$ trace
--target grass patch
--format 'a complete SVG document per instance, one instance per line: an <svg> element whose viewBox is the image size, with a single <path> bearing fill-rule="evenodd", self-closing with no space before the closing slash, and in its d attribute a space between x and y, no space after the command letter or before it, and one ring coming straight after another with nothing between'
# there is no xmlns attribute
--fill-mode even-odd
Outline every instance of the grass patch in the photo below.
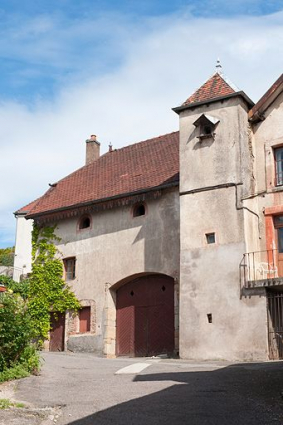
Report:
<svg viewBox="0 0 283 425"><path fill-rule="evenodd" d="M0 409L5 409L9 408L12 404L9 399L0 399Z"/></svg>
<svg viewBox="0 0 283 425"><path fill-rule="evenodd" d="M22 403L16 402L18 403L14 403L14 407L19 408L25 408L25 405L26 404Z"/></svg>
<svg viewBox="0 0 283 425"><path fill-rule="evenodd" d="M13 402L8 399L0 399L0 410L7 409L11 407L21 408L25 408L25 407L24 403L14 402Z"/></svg>

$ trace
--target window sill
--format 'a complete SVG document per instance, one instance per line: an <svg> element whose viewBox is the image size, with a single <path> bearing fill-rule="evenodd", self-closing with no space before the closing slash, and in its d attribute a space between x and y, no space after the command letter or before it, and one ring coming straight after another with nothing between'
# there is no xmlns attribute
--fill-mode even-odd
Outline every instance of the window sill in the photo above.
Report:
<svg viewBox="0 0 283 425"><path fill-rule="evenodd" d="M208 134L206 136L206 134L198 136L197 137L200 141L202 140L209 139L213 138L214 140L215 134L216 133L212 133Z"/></svg>
<svg viewBox="0 0 283 425"><path fill-rule="evenodd" d="M274 193L283 191L283 185L277 185L279 186L275 186L268 188L267 193Z"/></svg>

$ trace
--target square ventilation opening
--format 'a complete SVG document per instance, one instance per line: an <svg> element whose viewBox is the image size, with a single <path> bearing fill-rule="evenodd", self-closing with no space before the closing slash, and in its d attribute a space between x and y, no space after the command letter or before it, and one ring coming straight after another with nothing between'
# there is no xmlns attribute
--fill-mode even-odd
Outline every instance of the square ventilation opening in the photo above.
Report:
<svg viewBox="0 0 283 425"><path fill-rule="evenodd" d="M207 244L215 244L215 233L207 233L206 235L205 233L206 239Z"/></svg>

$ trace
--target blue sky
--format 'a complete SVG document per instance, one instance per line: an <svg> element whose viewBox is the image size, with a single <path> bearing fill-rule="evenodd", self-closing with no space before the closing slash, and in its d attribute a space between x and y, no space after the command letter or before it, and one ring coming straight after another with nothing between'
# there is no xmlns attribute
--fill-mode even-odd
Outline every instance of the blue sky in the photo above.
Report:
<svg viewBox="0 0 283 425"><path fill-rule="evenodd" d="M2 163L0 185L0 247L14 245L15 221L12 212L47 191L49 182L57 180L84 164L84 141L91 134L97 134L104 152L110 142L117 147L178 129L178 118L170 109L183 101L213 73L216 59L220 57L226 75L256 101L282 73L283 43L283 0L271 1L251 0L230 2L226 0L129 1L45 0L0 0L0 143Z"/></svg>
<svg viewBox="0 0 283 425"><path fill-rule="evenodd" d="M174 14L184 14L191 20L203 17L207 19L215 18L226 19L238 16L262 16L280 11L283 7L283 0L270 1L250 0L245 1L209 0L198 1L194 0L156 1L152 0L140 1L122 0L118 2L114 0L95 1L83 0L7 0L0 2L1 35L0 50L0 66L1 77L0 86L0 99L11 99L30 104L39 99L54 97L62 86L79 78L87 77L90 73L94 76L107 72L123 63L126 53L120 43L122 37L131 37L131 32L143 25L149 18L164 17ZM77 32L76 38L72 37L72 31ZM100 59L94 61L93 56Z"/></svg>

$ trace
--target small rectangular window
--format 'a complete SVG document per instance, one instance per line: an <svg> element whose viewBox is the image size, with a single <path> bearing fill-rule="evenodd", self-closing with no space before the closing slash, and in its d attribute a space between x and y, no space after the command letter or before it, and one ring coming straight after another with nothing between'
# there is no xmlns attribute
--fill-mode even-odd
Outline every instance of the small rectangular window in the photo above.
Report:
<svg viewBox="0 0 283 425"><path fill-rule="evenodd" d="M79 330L81 333L90 332L90 325L91 311L90 307L83 307L79 312Z"/></svg>
<svg viewBox="0 0 283 425"><path fill-rule="evenodd" d="M275 164L275 172L276 176L275 177L275 181L276 185L283 185L283 147L281 147L274 150Z"/></svg>
<svg viewBox="0 0 283 425"><path fill-rule="evenodd" d="M67 281L75 279L75 266L76 260L74 256L73 258L69 258L64 260L65 276L65 280Z"/></svg>
<svg viewBox="0 0 283 425"><path fill-rule="evenodd" d="M214 244L215 242L215 233L207 233L206 236L206 240L207 244Z"/></svg>

